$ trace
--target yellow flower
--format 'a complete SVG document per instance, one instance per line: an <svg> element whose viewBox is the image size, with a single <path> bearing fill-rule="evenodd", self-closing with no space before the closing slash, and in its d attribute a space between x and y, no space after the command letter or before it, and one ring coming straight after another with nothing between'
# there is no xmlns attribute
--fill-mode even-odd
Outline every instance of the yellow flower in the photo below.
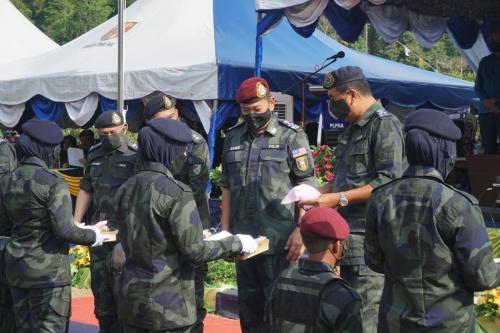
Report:
<svg viewBox="0 0 500 333"><path fill-rule="evenodd" d="M480 305L486 303L488 299L487 296L482 296L478 298L476 302L476 305Z"/></svg>
<svg viewBox="0 0 500 333"><path fill-rule="evenodd" d="M500 297L500 290L498 289L493 289L488 292L491 296L492 296L496 298L496 297Z"/></svg>
<svg viewBox="0 0 500 333"><path fill-rule="evenodd" d="M498 296L494 298L493 303L500 307L500 296Z"/></svg>

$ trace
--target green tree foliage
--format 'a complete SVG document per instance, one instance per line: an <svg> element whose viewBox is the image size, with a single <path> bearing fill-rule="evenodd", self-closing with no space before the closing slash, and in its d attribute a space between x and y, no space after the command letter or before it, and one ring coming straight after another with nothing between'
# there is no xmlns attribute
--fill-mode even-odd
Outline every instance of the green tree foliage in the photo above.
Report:
<svg viewBox="0 0 500 333"><path fill-rule="evenodd" d="M371 25L366 25L364 31L356 42L351 44L345 42L340 39L326 18L322 17L318 26L321 31L352 49L401 63L429 70L471 81L475 80L475 73L470 69L446 33L443 38L430 49L425 49L419 45L412 32L405 32L401 37L398 42L391 44L386 44Z"/></svg>

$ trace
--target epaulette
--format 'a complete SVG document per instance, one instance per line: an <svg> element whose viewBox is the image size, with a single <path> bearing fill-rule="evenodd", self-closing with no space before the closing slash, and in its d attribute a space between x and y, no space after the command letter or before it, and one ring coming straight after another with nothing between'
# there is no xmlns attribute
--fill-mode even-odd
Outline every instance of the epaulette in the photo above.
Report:
<svg viewBox="0 0 500 333"><path fill-rule="evenodd" d="M7 142L8 141L2 138L0 138L0 144Z"/></svg>
<svg viewBox="0 0 500 333"><path fill-rule="evenodd" d="M89 152L91 152L102 146L102 142L101 144L100 142L90 147Z"/></svg>
<svg viewBox="0 0 500 333"><path fill-rule="evenodd" d="M233 126L226 130L228 131L225 132L228 132L243 125L244 124L246 123L244 121L240 121Z"/></svg>
<svg viewBox="0 0 500 333"><path fill-rule="evenodd" d="M296 131L300 131L301 129L301 127L300 126L293 123L289 122L286 120L278 119L279 123L283 124L283 125Z"/></svg>
<svg viewBox="0 0 500 333"><path fill-rule="evenodd" d="M387 111L384 109L380 109L376 111L375 110L375 114L380 118L386 118L391 117L391 114Z"/></svg>
<svg viewBox="0 0 500 333"><path fill-rule="evenodd" d="M200 134L193 130L191 130L192 134L192 138L194 143L199 143L203 141L203 137Z"/></svg>
<svg viewBox="0 0 500 333"><path fill-rule="evenodd" d="M476 197L469 193L462 191L461 191L450 185L446 183L443 183L443 186L444 185L453 191L459 194L464 197L471 203L474 205L478 205L479 203L479 202Z"/></svg>
<svg viewBox="0 0 500 333"><path fill-rule="evenodd" d="M129 148L135 152L139 151L138 150L138 145L134 142L130 142L129 140L128 144L128 148Z"/></svg>

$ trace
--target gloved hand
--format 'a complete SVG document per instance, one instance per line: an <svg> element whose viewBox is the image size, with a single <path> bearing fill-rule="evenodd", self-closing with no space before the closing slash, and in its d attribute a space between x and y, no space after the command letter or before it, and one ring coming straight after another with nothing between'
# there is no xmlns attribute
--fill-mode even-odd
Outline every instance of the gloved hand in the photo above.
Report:
<svg viewBox="0 0 500 333"><path fill-rule="evenodd" d="M91 247L94 247L101 246L104 242L105 241L109 239L109 237L102 234L100 230L101 229L99 229L92 226L89 228L85 228L88 229L89 229L95 232L96 239L94 244L91 245Z"/></svg>
<svg viewBox="0 0 500 333"><path fill-rule="evenodd" d="M255 239L251 236L249 235L237 234L236 237L238 237L240 240L242 244L242 252L248 253L252 253L256 251L258 244Z"/></svg>
<svg viewBox="0 0 500 333"><path fill-rule="evenodd" d="M100 221L93 225L88 225L81 223L83 224L77 224L77 226L83 229L96 229L101 230L105 227L107 226L107 220L103 220L105 221Z"/></svg>

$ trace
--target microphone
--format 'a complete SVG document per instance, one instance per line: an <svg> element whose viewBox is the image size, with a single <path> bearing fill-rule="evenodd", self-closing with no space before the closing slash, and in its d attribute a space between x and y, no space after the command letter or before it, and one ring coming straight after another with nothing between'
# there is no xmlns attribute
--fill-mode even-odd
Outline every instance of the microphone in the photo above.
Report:
<svg viewBox="0 0 500 333"><path fill-rule="evenodd" d="M331 60L335 59L335 60L340 58L344 58L345 54L343 51L339 51L338 53L332 56L325 59L326 60Z"/></svg>

